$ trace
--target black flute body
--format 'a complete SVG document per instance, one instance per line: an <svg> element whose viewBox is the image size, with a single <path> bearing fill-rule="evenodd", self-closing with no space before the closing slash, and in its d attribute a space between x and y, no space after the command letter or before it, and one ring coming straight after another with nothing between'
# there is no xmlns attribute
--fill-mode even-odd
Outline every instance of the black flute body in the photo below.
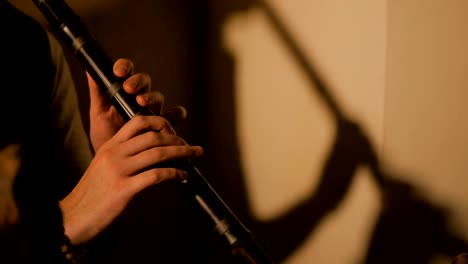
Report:
<svg viewBox="0 0 468 264"><path fill-rule="evenodd" d="M149 110L138 105L134 96L125 92L122 86L123 80L113 74L113 62L107 55L81 22L79 18L63 0L32 0L44 16L65 46L71 48L80 63L101 89L105 90L111 100L113 105L126 122L136 115L153 115ZM230 247L233 257L241 263L262 264L268 264L272 263L255 240L251 233L239 220L223 201L196 167L188 160L184 160L177 165L188 172L188 179L180 183L191 194L200 207L212 222L213 228L218 236Z"/></svg>

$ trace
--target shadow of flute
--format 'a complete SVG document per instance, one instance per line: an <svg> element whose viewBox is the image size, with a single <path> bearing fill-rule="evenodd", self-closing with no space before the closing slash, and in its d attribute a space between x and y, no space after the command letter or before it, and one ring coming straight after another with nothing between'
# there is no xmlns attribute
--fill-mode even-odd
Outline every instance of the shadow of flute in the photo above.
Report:
<svg viewBox="0 0 468 264"><path fill-rule="evenodd" d="M298 44L298 43L282 21L280 17L272 5L265 0L253 0L254 3L261 7L269 21L280 38L293 57L305 74L310 84L320 95L334 115L336 120L353 121L347 117L330 92L328 86L325 82L319 75L308 57ZM380 165L374 148L371 145L370 150L371 155L367 161L367 164L370 168L377 183L381 186L385 184L385 177Z"/></svg>

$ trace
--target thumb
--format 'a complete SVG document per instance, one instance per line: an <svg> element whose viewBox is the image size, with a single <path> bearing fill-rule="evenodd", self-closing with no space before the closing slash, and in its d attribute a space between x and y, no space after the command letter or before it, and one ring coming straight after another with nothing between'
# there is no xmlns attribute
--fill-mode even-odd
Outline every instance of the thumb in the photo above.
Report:
<svg viewBox="0 0 468 264"><path fill-rule="evenodd" d="M90 100L90 111L93 112L102 112L106 111L110 104L109 99L108 99L106 94L101 91L101 90L93 79L89 74L87 71L86 74L88 83Z"/></svg>

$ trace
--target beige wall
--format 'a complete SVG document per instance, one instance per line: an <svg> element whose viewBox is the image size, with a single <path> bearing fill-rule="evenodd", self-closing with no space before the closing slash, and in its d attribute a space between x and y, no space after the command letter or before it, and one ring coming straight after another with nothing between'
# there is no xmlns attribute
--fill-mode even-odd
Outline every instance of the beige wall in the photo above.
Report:
<svg viewBox="0 0 468 264"><path fill-rule="evenodd" d="M467 90L468 38L466 33L468 2L460 0L405 1L365 0L348 1L302 0L289 1L269 0L328 84L331 91L346 113L363 125L387 167L397 177L415 187L426 198L435 204L449 209L449 221L460 238L468 238L468 210L467 177L468 127L465 122ZM312 192L334 133L330 113L278 38L264 13L260 8L231 18L225 27L225 45L238 57L237 82L237 98L239 132L249 184L250 195L259 218L270 219ZM322 223L318 231L311 234L308 240L286 263L359 263L365 251L370 233L380 209L379 192L367 171L361 171L343 205ZM448 263L448 258L434 258L433 263Z"/></svg>
<svg viewBox="0 0 468 264"><path fill-rule="evenodd" d="M456 224L457 232L468 240L468 195L467 191L468 181L468 127L466 122L468 90L468 35L466 31L468 23L468 2L461 0L420 0L402 1L389 1L389 16L387 75L385 103L385 135L383 140L385 153L393 166L406 173L406 179L421 188L428 198L450 209L452 214L449 220Z"/></svg>
<svg viewBox="0 0 468 264"><path fill-rule="evenodd" d="M307 195L313 192L335 133L333 117L319 96L307 81L305 75L279 39L260 7L247 13L232 17L225 27L225 46L235 54L237 61L237 90L236 97L239 114L238 123L245 169L248 180L251 198L259 218L268 219L280 214ZM317 69L322 75L339 104L349 116L363 125L371 138L378 146L382 143L385 57L386 45L386 1L365 0L353 1L279 1L270 1ZM350 263L360 259L367 245L368 236L378 210L378 193L367 171L361 171L353 184L345 202L331 215L323 221L318 229L298 251L288 259L287 263ZM340 252L331 252L340 247Z"/></svg>

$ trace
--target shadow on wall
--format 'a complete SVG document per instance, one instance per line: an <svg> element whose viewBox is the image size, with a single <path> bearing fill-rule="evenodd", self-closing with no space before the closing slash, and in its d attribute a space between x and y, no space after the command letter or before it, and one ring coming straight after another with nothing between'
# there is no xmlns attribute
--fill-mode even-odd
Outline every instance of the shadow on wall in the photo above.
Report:
<svg viewBox="0 0 468 264"><path fill-rule="evenodd" d="M211 179L214 185L239 216L261 241L267 252L276 263L282 262L312 234L320 221L340 204L348 191L356 171L359 166L369 166L382 194L383 206L369 244L367 255L363 263L429 263L435 255L444 255L451 258L467 250L468 246L464 240L451 233L447 222L448 212L443 208L437 208L426 199L410 184L396 180L400 178L381 170L377 156L369 139L358 124L347 118L331 95L326 85L316 73L313 67L267 1L253 0L241 4L237 1L212 1L212 16L209 47L212 53L208 55L212 64L208 65L206 74L210 80L207 93L211 97L203 116L208 116L214 131L207 131L207 145L218 157L207 157L206 171L212 176L217 171L223 171L223 180ZM220 25L231 13L246 9L257 4L264 10L272 25L310 81L311 92L319 93L336 117L336 138L322 171L321 178L315 192L282 215L266 222L255 219L250 211L248 201L244 200L246 190L242 175L235 124L226 120L235 120L234 104L231 100L234 96L235 82L232 77L235 70L235 59L223 49ZM221 165L219 160L224 161Z"/></svg>

